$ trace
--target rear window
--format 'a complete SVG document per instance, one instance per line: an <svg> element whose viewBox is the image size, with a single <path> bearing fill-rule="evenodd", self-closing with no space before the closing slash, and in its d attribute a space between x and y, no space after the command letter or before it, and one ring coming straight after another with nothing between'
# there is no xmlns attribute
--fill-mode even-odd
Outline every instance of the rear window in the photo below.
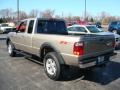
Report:
<svg viewBox="0 0 120 90"><path fill-rule="evenodd" d="M97 28L98 27L92 26L86 26L88 30L92 33L96 33L103 32L102 30Z"/></svg>
<svg viewBox="0 0 120 90"><path fill-rule="evenodd" d="M41 33L52 34L67 34L67 31L66 26L64 21L60 21L50 20L38 20L37 33Z"/></svg>

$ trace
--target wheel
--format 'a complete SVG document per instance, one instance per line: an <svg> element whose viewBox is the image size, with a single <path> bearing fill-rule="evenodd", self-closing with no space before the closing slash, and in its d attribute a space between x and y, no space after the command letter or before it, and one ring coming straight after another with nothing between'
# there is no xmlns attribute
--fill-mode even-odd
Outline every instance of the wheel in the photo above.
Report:
<svg viewBox="0 0 120 90"><path fill-rule="evenodd" d="M12 43L10 42L8 42L7 49L8 52L11 57L14 57L16 54L15 50L14 52L14 47Z"/></svg>
<svg viewBox="0 0 120 90"><path fill-rule="evenodd" d="M50 79L55 80L59 80L62 75L61 76L62 67L60 61L59 63L59 59L56 53L55 52L51 52L47 54L44 58L44 68L45 72Z"/></svg>
<svg viewBox="0 0 120 90"><path fill-rule="evenodd" d="M117 34L117 30L115 30L111 31L115 34Z"/></svg>

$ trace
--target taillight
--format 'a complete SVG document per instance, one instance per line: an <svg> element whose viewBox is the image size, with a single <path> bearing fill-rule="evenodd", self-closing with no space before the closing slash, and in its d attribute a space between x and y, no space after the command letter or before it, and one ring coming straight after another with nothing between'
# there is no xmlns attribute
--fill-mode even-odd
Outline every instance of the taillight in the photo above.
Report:
<svg viewBox="0 0 120 90"><path fill-rule="evenodd" d="M73 49L73 53L74 55L78 55L79 56L84 54L84 43L82 42L75 42L74 45Z"/></svg>

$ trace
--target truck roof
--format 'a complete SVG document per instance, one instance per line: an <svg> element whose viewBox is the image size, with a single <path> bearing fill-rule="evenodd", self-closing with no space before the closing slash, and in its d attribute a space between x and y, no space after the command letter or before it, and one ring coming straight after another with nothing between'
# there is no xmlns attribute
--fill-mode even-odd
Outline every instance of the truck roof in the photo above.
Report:
<svg viewBox="0 0 120 90"><path fill-rule="evenodd" d="M38 20L36 19L43 20L55 20L60 21L64 21L64 19L52 18L42 18L38 17L36 18L32 18L24 19L21 21L26 20Z"/></svg>

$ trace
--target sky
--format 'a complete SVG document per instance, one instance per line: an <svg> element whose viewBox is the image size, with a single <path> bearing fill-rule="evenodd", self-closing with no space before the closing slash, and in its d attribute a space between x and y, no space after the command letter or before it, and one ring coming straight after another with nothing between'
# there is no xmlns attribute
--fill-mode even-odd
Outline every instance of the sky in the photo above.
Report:
<svg viewBox="0 0 120 90"><path fill-rule="evenodd" d="M19 0L19 5L20 3L19 7L21 11L22 10L28 13L33 9L38 9L39 11L43 11L47 9L50 9L55 10L55 14L58 15L62 15L62 12L64 16L72 15L75 16L79 16L83 15L85 8L85 0ZM120 0L86 0L86 8L87 12L91 15L96 16L102 12L104 11L113 16L120 16ZM15 12L17 9L17 0L0 0L0 9L4 9L9 8L14 10Z"/></svg>

